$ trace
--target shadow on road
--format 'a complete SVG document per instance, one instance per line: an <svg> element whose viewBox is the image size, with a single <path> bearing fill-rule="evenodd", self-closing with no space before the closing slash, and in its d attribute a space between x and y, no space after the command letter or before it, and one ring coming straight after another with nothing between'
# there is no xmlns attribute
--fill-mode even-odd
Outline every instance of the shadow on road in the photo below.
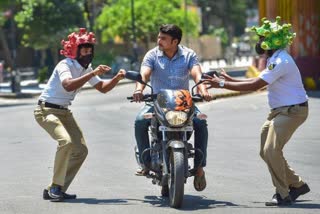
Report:
<svg viewBox="0 0 320 214"><path fill-rule="evenodd" d="M88 198L78 198L74 200L66 200L61 203L76 203L93 204L98 204L102 205L104 204L113 205L117 204L122 205L127 205L130 200L133 200L138 201L135 199L106 199Z"/></svg>
<svg viewBox="0 0 320 214"><path fill-rule="evenodd" d="M209 199L206 198L206 197L190 195L185 195L182 207L180 210L187 211L191 211L203 209L210 209L220 207L227 207L240 206L231 202L224 201L220 201ZM145 196L145 203L149 203L155 206L164 207L169 207L169 202L168 198L159 197L155 196Z"/></svg>
<svg viewBox="0 0 320 214"><path fill-rule="evenodd" d="M206 197L200 196L185 195L183 204L180 210L185 211L192 211L204 209L225 208L233 208L238 209L236 208L259 209L265 209L280 208L278 207L267 207L263 204L266 202L252 202L256 206L241 205L235 204L231 202L208 199ZM169 207L169 202L168 198L157 196L145 196L145 200L135 199L108 199L86 198L79 198L75 200L67 200L61 203L69 203L74 204L78 203L102 205L138 205L134 202L146 203L156 207ZM299 200L290 206L280 207L286 209L303 209L316 210L320 209L320 204L311 203L311 200Z"/></svg>
<svg viewBox="0 0 320 214"><path fill-rule="evenodd" d="M293 204L289 206L284 206L280 208L284 208L289 209L291 208L298 209L320 209L320 204L310 203L308 203L312 201L310 200L298 200L293 203ZM275 206L273 207L267 207L265 206L265 202L252 202L256 204L261 204L261 207L246 207L249 208L279 208ZM304 203L301 203L302 202Z"/></svg>
<svg viewBox="0 0 320 214"><path fill-rule="evenodd" d="M309 209L320 209L320 204L311 203L311 200L297 200L296 202L289 207L287 208L294 208ZM302 202L304 203L299 203Z"/></svg>
<svg viewBox="0 0 320 214"><path fill-rule="evenodd" d="M98 204L115 205L133 205L132 201L133 202L140 202L150 204L157 207L169 207L169 202L168 198L156 196L145 196L145 200L135 199L108 199L86 198L79 198L75 200L67 200L63 202L66 203L75 203L94 204ZM222 201L211 200L201 196L197 196L185 195L184 198L183 206L182 206L181 210L187 211L191 211L203 209L209 209L221 207L235 207L240 206L230 202Z"/></svg>

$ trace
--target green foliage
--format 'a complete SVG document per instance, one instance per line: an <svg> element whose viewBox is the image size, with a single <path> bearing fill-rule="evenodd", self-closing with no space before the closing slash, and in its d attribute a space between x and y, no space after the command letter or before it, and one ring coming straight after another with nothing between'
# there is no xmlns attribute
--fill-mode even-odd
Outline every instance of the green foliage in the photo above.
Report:
<svg viewBox="0 0 320 214"><path fill-rule="evenodd" d="M212 29L217 29L224 28L227 36L227 41L230 42L234 36L239 36L243 34L246 26L246 15L247 17L246 10L252 7L257 4L256 0L228 0L218 1L198 0L198 4L201 8L203 12L206 17L210 17L211 20L215 20L215 23L205 23L204 29L207 30L203 33L212 33ZM223 37L222 40L226 40Z"/></svg>
<svg viewBox="0 0 320 214"><path fill-rule="evenodd" d="M134 3L135 25L136 39L142 41L149 37L153 37L157 35L159 26L165 23L172 23L180 26L185 33L196 35L198 34L197 27L199 20L196 13L188 12L187 19L186 21L185 18L185 14L181 0L148 0L147 4L145 0L135 0ZM101 13L97 18L95 28L102 31L102 41L106 42L111 40L118 36L124 39L124 41L131 41L133 33L132 27L131 4L131 0L117 0L104 7ZM188 28L185 30L185 21L188 23Z"/></svg>
<svg viewBox="0 0 320 214"><path fill-rule="evenodd" d="M105 51L101 51L100 49L99 54L95 54L94 58L92 62L92 65L94 68L101 64L105 64L110 66L112 63L114 59L114 57L112 53L111 51L110 53L110 50Z"/></svg>
<svg viewBox="0 0 320 214"><path fill-rule="evenodd" d="M39 68L38 77L38 81L39 83L43 83L47 80L48 72L48 68L46 65L44 68L43 66L40 70Z"/></svg>
<svg viewBox="0 0 320 214"><path fill-rule="evenodd" d="M15 16L15 20L17 24L18 28L22 29L22 39L21 41L22 45L36 49L44 49L51 47L60 46L59 42L63 38L65 38L68 33L74 30L78 30L78 28L84 26L83 9L83 1L71 0L66 0L62 1L58 0L21 0L21 9Z"/></svg>
<svg viewBox="0 0 320 214"><path fill-rule="evenodd" d="M0 16L0 27L4 25L5 21L5 17L4 16ZM2 13L1 10L0 13Z"/></svg>
<svg viewBox="0 0 320 214"><path fill-rule="evenodd" d="M3 26L5 22L8 17L6 17L6 11L7 13L12 3L12 1L8 0L0 0L0 27L2 27Z"/></svg>
<svg viewBox="0 0 320 214"><path fill-rule="evenodd" d="M229 43L229 39L228 34L225 28L212 28L210 33L215 36L220 38L221 43L223 47L226 47Z"/></svg>

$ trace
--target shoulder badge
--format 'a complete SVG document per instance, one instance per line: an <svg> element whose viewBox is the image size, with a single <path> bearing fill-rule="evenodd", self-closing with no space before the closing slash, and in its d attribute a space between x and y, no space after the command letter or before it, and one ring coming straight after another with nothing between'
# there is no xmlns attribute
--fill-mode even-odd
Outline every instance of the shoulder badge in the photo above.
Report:
<svg viewBox="0 0 320 214"><path fill-rule="evenodd" d="M268 70L273 70L275 68L276 64L271 64L268 66Z"/></svg>

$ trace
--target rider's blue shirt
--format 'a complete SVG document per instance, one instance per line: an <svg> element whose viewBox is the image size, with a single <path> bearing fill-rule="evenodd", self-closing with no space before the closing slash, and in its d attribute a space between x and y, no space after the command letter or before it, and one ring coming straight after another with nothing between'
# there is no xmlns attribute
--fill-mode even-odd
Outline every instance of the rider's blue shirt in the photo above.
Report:
<svg viewBox="0 0 320 214"><path fill-rule="evenodd" d="M179 45L178 47L178 51L174 57L170 60L157 46L146 53L141 66L146 66L152 68L152 73L150 78L151 84L154 90L154 93L158 93L162 89L184 89L189 90L189 72L194 65L199 65L199 61L196 53L192 50L183 46Z"/></svg>

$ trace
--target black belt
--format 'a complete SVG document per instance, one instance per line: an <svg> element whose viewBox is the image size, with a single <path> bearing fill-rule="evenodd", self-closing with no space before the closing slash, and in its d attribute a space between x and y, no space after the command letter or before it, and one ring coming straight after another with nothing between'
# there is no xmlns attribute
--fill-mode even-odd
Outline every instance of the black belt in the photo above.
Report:
<svg viewBox="0 0 320 214"><path fill-rule="evenodd" d="M308 105L308 101L306 101L306 102L298 104L286 106L276 107L278 108L274 108L271 110L274 110L285 107L291 107L298 106L307 107Z"/></svg>
<svg viewBox="0 0 320 214"><path fill-rule="evenodd" d="M45 107L53 108L58 109L66 109L64 110L68 109L64 107L65 106L62 106L55 104L50 103L39 100L38 103L38 105L44 104Z"/></svg>

